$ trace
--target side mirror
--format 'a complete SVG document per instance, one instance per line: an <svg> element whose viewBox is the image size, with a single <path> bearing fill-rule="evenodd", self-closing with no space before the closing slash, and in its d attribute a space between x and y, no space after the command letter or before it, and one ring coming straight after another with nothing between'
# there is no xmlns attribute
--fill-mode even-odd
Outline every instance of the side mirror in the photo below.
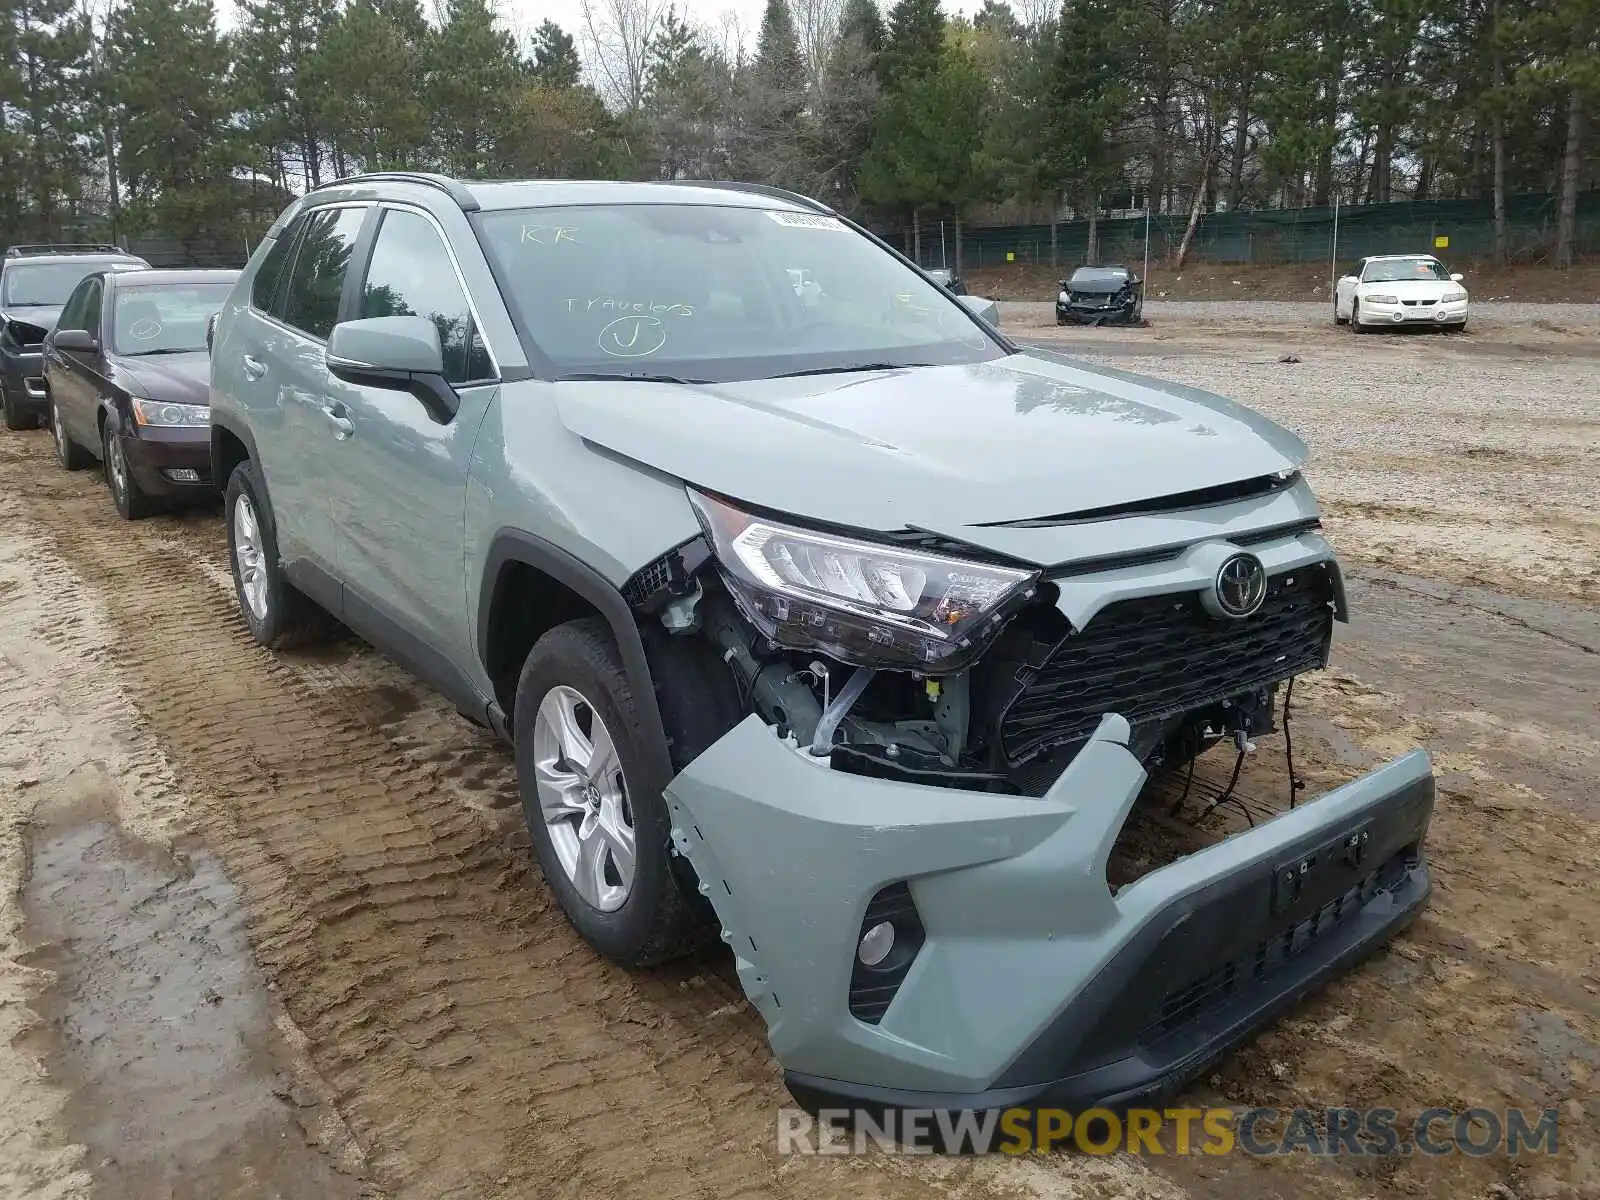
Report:
<svg viewBox="0 0 1600 1200"><path fill-rule="evenodd" d="M99 348L98 340L88 331L83 329L56 330L52 338L53 344L58 350L82 353L96 353Z"/></svg>
<svg viewBox="0 0 1600 1200"><path fill-rule="evenodd" d="M957 298L969 310L992 327L998 328L1000 318L997 304L993 300L983 297L967 294L962 294Z"/></svg>
<svg viewBox="0 0 1600 1200"><path fill-rule="evenodd" d="M459 397L443 376L443 351L437 326L424 316L407 315L355 319L334 326L325 354L326 366L335 377L359 386L405 391L417 397L437 423L445 424L455 415Z"/></svg>
<svg viewBox="0 0 1600 1200"><path fill-rule="evenodd" d="M1464 274L1460 273L1452 273L1450 277L1452 281L1459 283L1464 281Z"/></svg>

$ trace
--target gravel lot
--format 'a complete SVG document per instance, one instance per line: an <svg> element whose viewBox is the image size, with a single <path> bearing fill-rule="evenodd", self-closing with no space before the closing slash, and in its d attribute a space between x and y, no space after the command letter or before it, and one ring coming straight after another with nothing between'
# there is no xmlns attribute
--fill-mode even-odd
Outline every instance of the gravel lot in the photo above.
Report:
<svg viewBox="0 0 1600 1200"><path fill-rule="evenodd" d="M1008 312L1013 333L1099 361L1225 392L1283 420L1308 440L1330 535L1346 556L1354 621L1338 633L1333 667L1295 688L1294 758L1312 796L1419 743L1433 753L1442 792L1428 840L1437 889L1423 918L1386 950L1305 1002L1189 1089L1184 1105L1388 1106L1409 1117L1428 1106L1557 1109L1562 1154L1347 1161L1055 1156L1047 1159L779 1158L776 1110L786 1103L763 1033L720 956L636 975L604 965L573 936L531 871L507 754L396 667L358 643L286 657L258 652L241 633L215 511L120 525L95 474L59 471L44 432L0 436L0 993L0 1196L127 1198L650 1196L650 1200L1028 1199L1113 1200L1585 1200L1600 1194L1594 1134L1600 1111L1600 730L1600 411L1591 309L1488 310L1463 337L1349 336L1304 305L1151 304L1149 330L1054 330L1044 305ZM1241 786L1259 813L1283 790L1283 742L1272 737L1250 761ZM1198 784L1219 788L1233 763L1203 762Z"/></svg>
<svg viewBox="0 0 1600 1200"><path fill-rule="evenodd" d="M1144 315L1155 329L1175 324L1187 327L1214 325L1252 324L1264 328L1302 328L1322 326L1332 330L1331 303L1272 301L1162 301L1153 297L1146 300ZM1536 326L1542 324L1570 327L1574 332L1600 333L1600 304L1534 304L1486 301L1473 303L1469 325L1500 329L1520 325ZM1001 302L1002 321L1008 328L1055 324L1052 304L1026 301Z"/></svg>

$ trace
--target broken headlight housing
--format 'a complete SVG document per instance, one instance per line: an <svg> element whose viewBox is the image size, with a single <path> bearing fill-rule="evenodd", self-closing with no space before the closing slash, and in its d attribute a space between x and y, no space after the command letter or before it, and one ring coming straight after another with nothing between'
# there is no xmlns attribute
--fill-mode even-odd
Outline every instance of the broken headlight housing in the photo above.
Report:
<svg viewBox="0 0 1600 1200"><path fill-rule="evenodd" d="M745 617L768 639L785 648L817 650L845 663L939 675L960 671L984 649L1020 604L1033 595L1039 571L963 560L810 529L742 511L726 502L690 489L688 494L720 564L724 580Z"/></svg>

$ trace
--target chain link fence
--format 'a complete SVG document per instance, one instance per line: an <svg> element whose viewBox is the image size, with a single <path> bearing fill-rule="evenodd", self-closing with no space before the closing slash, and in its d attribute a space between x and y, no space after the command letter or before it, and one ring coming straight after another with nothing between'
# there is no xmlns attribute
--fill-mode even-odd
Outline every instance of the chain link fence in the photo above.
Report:
<svg viewBox="0 0 1600 1200"><path fill-rule="evenodd" d="M1444 200L1341 207L1204 213L1191 242L1189 260L1214 263L1271 265L1330 262L1335 253L1335 220L1337 224L1337 257L1340 265L1369 254L1434 252L1458 261L1491 259L1496 251L1492 200ZM927 267L961 264L964 270L1015 263L1069 267L1088 260L1089 222L963 228L958 261L953 221L923 223L920 260ZM1543 263L1554 257L1559 199L1548 195L1521 195L1506 198L1507 250L1512 263ZM1141 264L1145 257L1147 225L1145 216L1102 218L1098 223L1099 261ZM1150 262L1170 261L1180 247L1189 216L1185 214L1153 214L1147 219ZM1575 258L1600 258L1600 192L1588 192L1578 198ZM910 256L912 252L910 230L880 232L884 240Z"/></svg>

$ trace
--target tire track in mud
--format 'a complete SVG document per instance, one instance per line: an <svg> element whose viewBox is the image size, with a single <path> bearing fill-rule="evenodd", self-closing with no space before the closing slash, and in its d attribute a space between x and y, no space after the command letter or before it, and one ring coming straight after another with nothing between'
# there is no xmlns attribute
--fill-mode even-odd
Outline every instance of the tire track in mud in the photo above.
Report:
<svg viewBox="0 0 1600 1200"><path fill-rule="evenodd" d="M1081 1189L1058 1172L1003 1172L997 1162L927 1165L904 1160L779 1159L774 1152L776 1107L787 1104L759 1020L714 963L700 962L634 977L597 959L569 928L537 879L517 812L503 809L511 763L493 764L486 740L394 669L340 661L341 649L308 658L279 658L253 646L214 572L189 568L214 557L218 534L191 518L120 524L93 480L60 475L39 445L37 453L0 456L15 508L31 519L89 584L102 590L118 633L108 657L167 757L179 767L203 832L248 902L255 955L294 1019L378 1181L401 1195L566 1196L591 1191L673 1197L845 1197L866 1188L883 1200L949 1189L972 1195L1036 1190L1072 1196ZM1172 1191L1138 1164L1096 1164L1092 1194L1155 1195ZM474 777L497 800L476 807L460 802Z"/></svg>

